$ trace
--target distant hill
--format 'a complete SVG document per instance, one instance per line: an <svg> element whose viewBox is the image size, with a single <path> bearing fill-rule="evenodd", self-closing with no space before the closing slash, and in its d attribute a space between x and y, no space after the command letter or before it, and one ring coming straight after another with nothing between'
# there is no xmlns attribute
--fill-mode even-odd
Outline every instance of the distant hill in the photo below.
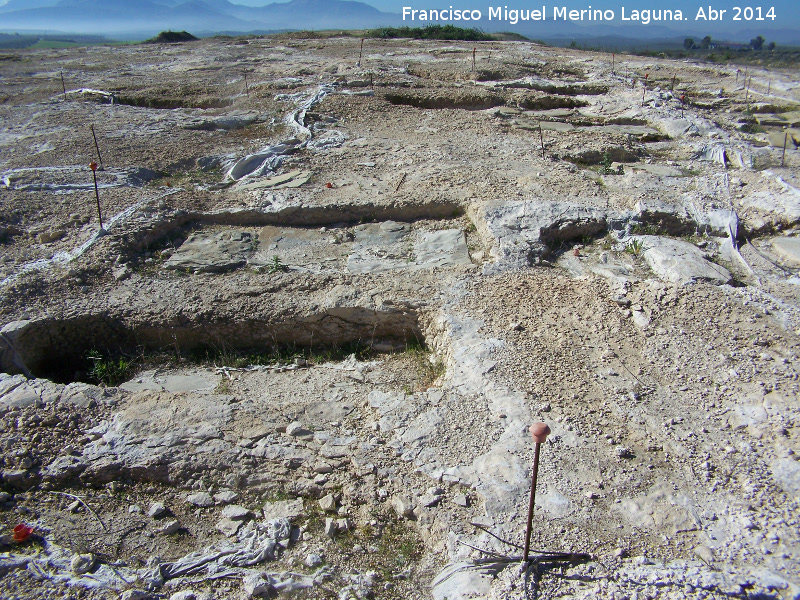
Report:
<svg viewBox="0 0 800 600"><path fill-rule="evenodd" d="M172 31L163 31L155 37L147 40L143 43L149 43L153 44L158 43L180 43L199 40L198 38L191 34L185 31L176 32Z"/></svg>

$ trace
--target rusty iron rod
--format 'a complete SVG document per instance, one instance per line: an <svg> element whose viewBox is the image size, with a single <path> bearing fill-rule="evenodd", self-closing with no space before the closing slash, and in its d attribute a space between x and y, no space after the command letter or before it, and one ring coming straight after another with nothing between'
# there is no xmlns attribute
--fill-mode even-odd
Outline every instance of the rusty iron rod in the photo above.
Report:
<svg viewBox="0 0 800 600"><path fill-rule="evenodd" d="M97 164L93 162L90 165L93 175L94 186L96 197L97 208L100 225L100 230L103 231L103 224L99 194L98 184L97 183L96 174Z"/></svg>
<svg viewBox="0 0 800 600"><path fill-rule="evenodd" d="M527 563L529 554L532 524L535 502L535 496L537 484L539 459L540 455L540 447L550 432L550 428L544 423L536 423L530 427L530 432L535 443L535 451L532 472L532 479L530 497L527 518L525 541L523 556L523 561Z"/></svg>
<svg viewBox="0 0 800 600"><path fill-rule="evenodd" d="M782 156L781 167L784 167L786 149L788 138L788 132L785 132L785 136L784 140Z"/></svg>
<svg viewBox="0 0 800 600"><path fill-rule="evenodd" d="M543 139L543 132L540 120L538 124L539 128L540 138L542 153L542 158L545 158L545 147Z"/></svg>
<svg viewBox="0 0 800 600"><path fill-rule="evenodd" d="M97 153L99 163L100 163L99 170L104 170L102 159L97 139L93 125L90 125L90 127L93 138Z"/></svg>

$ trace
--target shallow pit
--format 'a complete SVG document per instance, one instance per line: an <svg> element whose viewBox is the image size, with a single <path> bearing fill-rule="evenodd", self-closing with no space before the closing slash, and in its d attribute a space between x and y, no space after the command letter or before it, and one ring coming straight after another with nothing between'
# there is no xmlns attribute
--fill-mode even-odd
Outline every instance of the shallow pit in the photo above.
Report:
<svg viewBox="0 0 800 600"><path fill-rule="evenodd" d="M424 96L412 94L387 94L386 99L393 105L404 105L427 109L452 109L475 110L484 110L505 104L505 99L500 96L490 95L486 96L482 95L468 95L459 97L443 96Z"/></svg>

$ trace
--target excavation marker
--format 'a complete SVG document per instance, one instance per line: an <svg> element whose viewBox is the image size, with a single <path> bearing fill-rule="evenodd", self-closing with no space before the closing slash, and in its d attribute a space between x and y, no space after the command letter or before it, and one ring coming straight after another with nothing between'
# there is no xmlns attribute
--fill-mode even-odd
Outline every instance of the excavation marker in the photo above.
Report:
<svg viewBox="0 0 800 600"><path fill-rule="evenodd" d="M676 74L674 74L672 79L671 88L671 92L674 92L674 87L676 79Z"/></svg>
<svg viewBox="0 0 800 600"><path fill-rule="evenodd" d="M647 81L650 73L646 73L643 80L643 91L642 102L642 106L644 106L645 99L645 95L647 88Z"/></svg>
<svg viewBox="0 0 800 600"><path fill-rule="evenodd" d="M90 127L97 153L99 164L100 162L99 170L103 171L104 169L97 139L93 126L94 125L90 125Z"/></svg>
<svg viewBox="0 0 800 600"><path fill-rule="evenodd" d="M360 51L358 63L359 67L360 66L362 58L363 52L364 38L361 39Z"/></svg>
<svg viewBox="0 0 800 600"><path fill-rule="evenodd" d="M96 196L97 208L100 225L100 230L103 231L103 225L100 202L98 186L96 176L96 171L98 167L97 163L92 161L89 166L92 171L93 175L94 185Z"/></svg>
<svg viewBox="0 0 800 600"><path fill-rule="evenodd" d="M539 128L540 138L542 153L542 158L545 158L545 148L543 140L543 133L541 124L540 120L538 124Z"/></svg>
<svg viewBox="0 0 800 600"><path fill-rule="evenodd" d="M741 70L737 68L736 73L736 84L738 84L738 80L740 71Z"/></svg>
<svg viewBox="0 0 800 600"><path fill-rule="evenodd" d="M770 95L771 89L771 78L768 82L768 88L767 95Z"/></svg>
<svg viewBox="0 0 800 600"><path fill-rule="evenodd" d="M785 136L784 140L782 156L781 166L784 167L785 155L788 138L788 132L785 132Z"/></svg>
<svg viewBox="0 0 800 600"><path fill-rule="evenodd" d="M550 428L544 423L540 422L532 425L529 430L535 443L535 450L532 474L532 480L530 498L527 518L526 537L523 556L523 561L527 563L530 547L530 541L535 500L535 495L537 482L539 458L540 454L540 445L545 442L547 437L551 432Z"/></svg>
<svg viewBox="0 0 800 600"><path fill-rule="evenodd" d="M473 48L472 65L472 71L475 72L476 68L476 47Z"/></svg>
<svg viewBox="0 0 800 600"><path fill-rule="evenodd" d="M63 71L60 71L60 75L62 86L63 93L65 101L67 100L65 84L63 76Z"/></svg>
<svg viewBox="0 0 800 600"><path fill-rule="evenodd" d="M612 53L612 75L616 74L615 73L615 54Z"/></svg>

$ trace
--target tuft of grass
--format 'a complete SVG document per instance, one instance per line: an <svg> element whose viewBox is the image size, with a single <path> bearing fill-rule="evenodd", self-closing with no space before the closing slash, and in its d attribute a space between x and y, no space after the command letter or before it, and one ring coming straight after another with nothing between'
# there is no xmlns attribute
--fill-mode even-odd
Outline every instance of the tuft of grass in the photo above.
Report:
<svg viewBox="0 0 800 600"><path fill-rule="evenodd" d="M639 257L643 250L643 242L640 240L632 240L626 244L625 248L625 252L634 256L635 257Z"/></svg>
<svg viewBox="0 0 800 600"><path fill-rule="evenodd" d="M87 353L86 358L90 363L90 368L88 372L89 377L99 384L102 384L108 387L114 387L124 382L130 378L133 372L134 362L125 357L120 357L116 358L104 357L98 350L93 350Z"/></svg>
<svg viewBox="0 0 800 600"><path fill-rule="evenodd" d="M432 353L421 343L416 339L412 342L408 343L404 354L409 357L413 361L416 373L417 385L417 390L423 391L428 389L433 386L437 379L444 375L446 371L446 366L440 358Z"/></svg>

